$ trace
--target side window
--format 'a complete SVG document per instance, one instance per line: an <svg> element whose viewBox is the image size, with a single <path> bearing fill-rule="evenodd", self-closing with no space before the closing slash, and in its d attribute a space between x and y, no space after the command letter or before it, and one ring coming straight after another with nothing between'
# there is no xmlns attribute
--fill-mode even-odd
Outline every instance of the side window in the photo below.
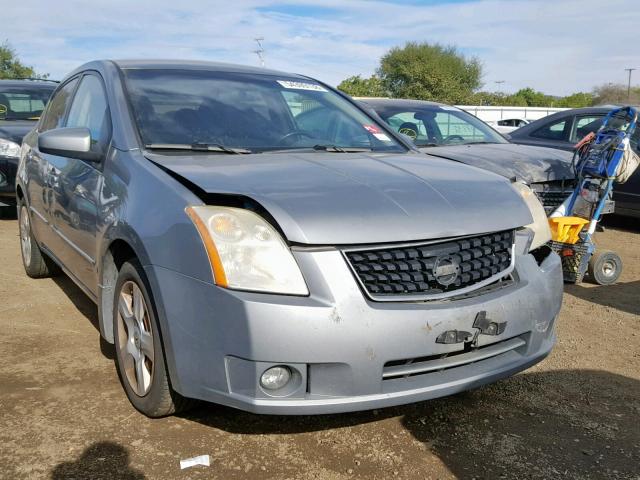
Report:
<svg viewBox="0 0 640 480"><path fill-rule="evenodd" d="M443 139L446 139L453 136L455 141L456 137L462 137L463 141L471 142L476 141L484 141L488 139L483 132L467 121L453 114L442 112L438 112L435 118L435 121Z"/></svg>
<svg viewBox="0 0 640 480"><path fill-rule="evenodd" d="M45 131L61 127L63 126L64 118L69 105L78 80L77 77L64 85L61 89L56 92L50 101L41 122L39 130L44 132Z"/></svg>
<svg viewBox="0 0 640 480"><path fill-rule="evenodd" d="M91 138L92 150L99 152L104 150L110 140L111 134L111 125L107 102L101 80L96 75L85 75L82 80L72 103L66 124L67 127L85 127L89 129L91 133Z"/></svg>
<svg viewBox="0 0 640 480"><path fill-rule="evenodd" d="M602 124L603 116L595 116L580 116L576 118L572 131L571 138L571 142L577 142L589 133L594 132L594 133L599 129Z"/></svg>
<svg viewBox="0 0 640 480"><path fill-rule="evenodd" d="M533 132L531 136L538 138L556 140L567 140L567 136L565 133L568 123L566 119L547 124Z"/></svg>

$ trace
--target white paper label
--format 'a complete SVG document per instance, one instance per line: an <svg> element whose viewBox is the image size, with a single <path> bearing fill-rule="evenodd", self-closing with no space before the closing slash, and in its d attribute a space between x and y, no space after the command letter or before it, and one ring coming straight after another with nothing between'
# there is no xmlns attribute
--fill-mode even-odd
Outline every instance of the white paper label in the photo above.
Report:
<svg viewBox="0 0 640 480"><path fill-rule="evenodd" d="M386 134L382 133L373 133L373 136L379 140L384 141L390 141L390 139Z"/></svg>
<svg viewBox="0 0 640 480"><path fill-rule="evenodd" d="M305 90L328 92L325 88L320 85L311 83L301 82L296 81L276 80L282 87L290 89Z"/></svg>

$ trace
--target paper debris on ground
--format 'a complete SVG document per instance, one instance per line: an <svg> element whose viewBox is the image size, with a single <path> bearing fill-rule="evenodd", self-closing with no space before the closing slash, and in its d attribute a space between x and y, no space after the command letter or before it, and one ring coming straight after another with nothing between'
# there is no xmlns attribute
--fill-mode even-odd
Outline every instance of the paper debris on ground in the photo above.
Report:
<svg viewBox="0 0 640 480"><path fill-rule="evenodd" d="M192 467L197 465L210 466L210 459L209 455L202 455L186 459L180 461L180 465L181 469Z"/></svg>

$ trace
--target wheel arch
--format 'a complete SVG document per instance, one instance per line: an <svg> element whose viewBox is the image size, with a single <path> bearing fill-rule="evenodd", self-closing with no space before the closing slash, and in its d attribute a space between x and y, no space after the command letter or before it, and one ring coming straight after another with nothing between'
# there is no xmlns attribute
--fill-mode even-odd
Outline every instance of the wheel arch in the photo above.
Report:
<svg viewBox="0 0 640 480"><path fill-rule="evenodd" d="M135 259L143 266L149 263L148 255L140 238L127 223L117 222L107 229L102 237L98 266L98 310L100 334L108 343L113 343L113 316L114 292L119 270L124 262L131 259Z"/></svg>

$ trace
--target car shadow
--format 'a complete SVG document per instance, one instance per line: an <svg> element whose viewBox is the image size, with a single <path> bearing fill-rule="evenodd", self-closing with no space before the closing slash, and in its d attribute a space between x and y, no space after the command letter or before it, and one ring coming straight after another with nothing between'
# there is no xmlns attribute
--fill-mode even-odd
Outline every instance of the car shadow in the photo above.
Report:
<svg viewBox="0 0 640 480"><path fill-rule="evenodd" d="M85 449L79 458L75 461L61 463L55 466L51 473L50 479L55 480L62 480L100 478L107 478L115 480L141 480L146 478L143 473L134 469L130 466L129 453L127 449L117 443L106 441L94 443Z"/></svg>
<svg viewBox="0 0 640 480"><path fill-rule="evenodd" d="M430 452L441 459L454 476L461 479L526 478L634 478L640 459L640 431L637 427L637 417L640 410L640 381L619 375L597 370L561 370L555 371L525 373L479 389L444 398L401 407L353 413L317 416L261 416L207 403L181 417L234 434L293 434L362 425L393 417L399 417L402 426Z"/></svg>
<svg viewBox="0 0 640 480"><path fill-rule="evenodd" d="M114 346L103 339L99 332L99 321L97 305L67 276L62 274L53 277L54 282L72 302L78 311L88 320L98 333L101 353L107 358L111 360L115 359L115 351Z"/></svg>
<svg viewBox="0 0 640 480"><path fill-rule="evenodd" d="M614 215L605 215L602 220L601 224L606 228L613 228L623 230L634 233L640 233L640 219L633 217L623 216L612 214Z"/></svg>
<svg viewBox="0 0 640 480"><path fill-rule="evenodd" d="M640 315L640 303L638 300L640 293L640 280L636 280L630 282L613 284L615 285L585 287L580 284L565 284L565 292L575 297L594 303L614 308L618 310L637 315Z"/></svg>

